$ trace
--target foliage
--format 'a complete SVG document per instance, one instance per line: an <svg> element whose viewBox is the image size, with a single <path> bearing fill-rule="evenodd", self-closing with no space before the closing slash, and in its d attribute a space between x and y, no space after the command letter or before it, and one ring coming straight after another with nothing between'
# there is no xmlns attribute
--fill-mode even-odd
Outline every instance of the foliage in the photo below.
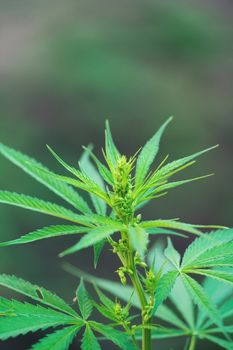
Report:
<svg viewBox="0 0 233 350"><path fill-rule="evenodd" d="M198 340L206 339L226 349L233 349L230 335L233 331L232 321L233 249L233 229L216 226L206 226L184 223L174 219L143 220L139 209L152 200L166 194L168 190L207 176L171 182L171 177L193 164L197 158L215 146L168 163L166 157L156 168L151 168L159 149L162 133L173 118L169 118L141 150L128 159L119 152L113 140L108 122L106 122L104 156L105 164L96 157L90 147L85 147L77 169L68 164L49 147L51 153L70 175L64 176L51 171L33 159L1 144L0 152L6 157L74 207L73 211L60 205L22 194L0 191L0 203L21 207L41 213L57 217L70 223L41 228L13 240L0 243L1 247L18 244L30 243L38 240L67 235L82 235L78 242L59 254L62 256L75 253L84 248L93 247L95 268L105 245L111 246L113 254L117 255L121 264L117 270L120 282L114 282L91 276L69 265L65 265L67 270L81 279L74 301L74 309L61 298L43 288L16 277L4 274L0 275L0 285L22 294L34 300L37 304L0 298L0 340L26 333L59 327L35 345L31 349L68 349L77 333L81 331L81 346L82 350L101 349L101 341L108 339L123 350L152 350L152 340L174 337L183 337L189 341L189 349L194 350ZM170 240L174 235L184 237L191 233L198 237L187 248L182 258ZM169 235L167 247L162 247L158 239L153 247L149 249L150 235ZM102 324L92 319L94 309L111 323ZM75 188L87 192L90 197L90 204L85 201ZM87 291L84 281L94 284L95 295ZM116 296L115 301L104 294L100 289ZM193 278L197 275L206 277L202 283ZM202 228L213 228L218 230L203 233ZM174 307L170 307L165 303L168 298ZM160 320L165 322L165 326L159 325ZM220 287L221 295L215 293ZM137 308L139 313L133 313Z"/></svg>

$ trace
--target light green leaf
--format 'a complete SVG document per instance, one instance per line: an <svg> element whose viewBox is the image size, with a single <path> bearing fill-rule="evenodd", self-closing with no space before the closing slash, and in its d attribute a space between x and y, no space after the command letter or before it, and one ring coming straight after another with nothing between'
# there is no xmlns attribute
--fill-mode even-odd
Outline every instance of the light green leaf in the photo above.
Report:
<svg viewBox="0 0 233 350"><path fill-rule="evenodd" d="M116 163L120 156L120 154L115 145L112 137L108 120L107 120L105 124L106 127L105 132L105 144L106 160L108 164L108 165L112 172L114 171Z"/></svg>
<svg viewBox="0 0 233 350"><path fill-rule="evenodd" d="M60 254L61 257L76 252L80 250L94 245L110 235L124 228L122 225L113 224L111 225L101 226L94 229L87 234L84 235L80 240L80 241Z"/></svg>
<svg viewBox="0 0 233 350"><path fill-rule="evenodd" d="M106 239L104 239L95 244L93 248L94 248L94 266L96 269L99 259L100 255L103 249L106 242Z"/></svg>
<svg viewBox="0 0 233 350"><path fill-rule="evenodd" d="M89 325L88 323L86 326L86 327L82 340L81 349L84 350L101 350L101 348L96 338Z"/></svg>
<svg viewBox="0 0 233 350"><path fill-rule="evenodd" d="M29 233L20 237L21 238L0 243L0 247L20 244L24 244L40 240L54 237L58 237L66 235L70 235L87 232L90 229L86 227L77 226L73 225L55 225L53 226L45 227Z"/></svg>
<svg viewBox="0 0 233 350"><path fill-rule="evenodd" d="M54 310L45 308L41 306L23 303L13 300L14 301L8 301L12 311L13 315L0 317L0 339L4 340L10 337L15 337L21 334L25 334L29 332L34 332L40 329L44 330L45 329L51 327L55 327L60 325L73 324L77 321L80 325L80 321L78 321L74 318L68 315L58 312ZM8 302L1 297L0 301Z"/></svg>
<svg viewBox="0 0 233 350"><path fill-rule="evenodd" d="M47 335L38 342L31 347L31 350L68 350L68 349L81 326L76 326L67 327Z"/></svg>
<svg viewBox="0 0 233 350"><path fill-rule="evenodd" d="M136 251L140 254L141 257L145 257L144 256L148 243L148 234L144 229L137 225L135 226L130 226L128 231L131 242L134 249Z"/></svg>
<svg viewBox="0 0 233 350"><path fill-rule="evenodd" d="M152 228L147 228L146 231L148 234L157 235L171 235L175 236L182 237L186 238L187 236L183 234L170 230L156 227Z"/></svg>
<svg viewBox="0 0 233 350"><path fill-rule="evenodd" d="M217 270L211 269L213 270L205 269L194 269L189 271L189 273L190 273L202 275L209 277L228 283L233 284L233 271L231 272L227 272L219 270Z"/></svg>
<svg viewBox="0 0 233 350"><path fill-rule="evenodd" d="M172 289L174 285L176 279L179 274L177 271L169 271L160 278L157 284L155 291L155 304L152 311L152 315L155 313L160 304L162 304L167 298L171 292Z"/></svg>
<svg viewBox="0 0 233 350"><path fill-rule="evenodd" d="M83 279L81 279L79 286L76 292L77 299L79 307L79 308L84 319L85 320L87 320L91 314L93 309L93 303L87 291L83 282Z"/></svg>
<svg viewBox="0 0 233 350"><path fill-rule="evenodd" d="M161 137L166 127L172 119L172 117L170 117L160 128L155 134L145 145L141 151L138 157L137 164L136 162L136 167L135 184L136 188L140 186L143 182L148 172L150 167L154 160L158 152Z"/></svg>
<svg viewBox="0 0 233 350"><path fill-rule="evenodd" d="M91 210L87 204L80 195L69 186L63 182L56 179L47 168L32 158L25 155L19 152L0 143L0 153L12 162L34 178L41 183L46 186L55 193L71 204L77 209L83 213L90 214Z"/></svg>
<svg viewBox="0 0 233 350"><path fill-rule="evenodd" d="M185 274L182 274L182 279L183 277L184 284L193 300L195 304L206 313L215 324L217 324L223 331L223 325L222 321L221 316L215 304L211 301L209 297L205 292L201 285L196 281L192 278Z"/></svg>
<svg viewBox="0 0 233 350"><path fill-rule="evenodd" d="M69 305L65 303L65 301L56 295L42 287L40 287L22 279L15 276L8 275L4 274L0 274L0 285L4 287L8 288L42 303L48 306L52 307L61 311L67 313L76 317L78 317L78 315Z"/></svg>
<svg viewBox="0 0 233 350"><path fill-rule="evenodd" d="M171 263L178 269L179 269L180 265L181 256L180 255L176 249L174 247L170 238L167 239L168 243L167 247L164 251L164 254Z"/></svg>
<svg viewBox="0 0 233 350"><path fill-rule="evenodd" d="M207 233L196 239L189 245L184 254L182 264L182 268L186 268L187 266L191 266L197 261L199 261L199 257L206 252L216 247L233 240L233 229L225 229L221 230L213 231L211 233L207 234Z"/></svg>
<svg viewBox="0 0 233 350"><path fill-rule="evenodd" d="M104 189L104 183L99 173L95 167L90 160L90 152L89 148L87 148L81 157L79 164L82 171L89 177L95 181L100 187ZM106 203L100 198L92 194L90 194L93 204L97 213L101 215L105 215L106 211Z"/></svg>
<svg viewBox="0 0 233 350"><path fill-rule="evenodd" d="M140 225L141 227L146 228L154 228L158 227L163 228L167 228L179 230L189 232L198 235L202 234L201 233L198 229L195 228L195 225L193 225L177 221L173 220L151 220L147 221L143 221Z"/></svg>
<svg viewBox="0 0 233 350"><path fill-rule="evenodd" d="M96 331L101 334L112 342L120 348L124 350L137 350L135 346L130 340L128 334L119 331L112 328L113 327L108 326L92 321L88 322L92 328Z"/></svg>
<svg viewBox="0 0 233 350"><path fill-rule="evenodd" d="M206 335L205 338L214 343L225 349L229 350L233 350L233 346L232 342L225 340L222 339L218 337L210 335Z"/></svg>
<svg viewBox="0 0 233 350"><path fill-rule="evenodd" d="M36 198L26 195L5 191L0 191L0 203L2 203L16 206L49 215L61 218L70 221L78 223L85 225L89 225L89 222L84 215L79 215L59 205L49 202Z"/></svg>

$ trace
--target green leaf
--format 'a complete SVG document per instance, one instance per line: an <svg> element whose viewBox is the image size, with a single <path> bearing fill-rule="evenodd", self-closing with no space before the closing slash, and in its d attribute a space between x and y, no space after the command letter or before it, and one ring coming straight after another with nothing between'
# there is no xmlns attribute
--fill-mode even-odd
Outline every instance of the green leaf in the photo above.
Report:
<svg viewBox="0 0 233 350"><path fill-rule="evenodd" d="M40 329L44 330L45 329L51 327L55 327L60 325L73 324L77 322L77 324L81 322L70 316L56 311L54 310L45 308L41 306L23 303L13 300L14 301L8 301L12 311L13 315L0 317L0 339L4 340L10 337L15 337L21 334L25 334L29 332L34 332Z"/></svg>
<svg viewBox="0 0 233 350"><path fill-rule="evenodd" d="M205 338L214 343L225 349L229 350L233 350L233 346L232 342L225 340L222 339L218 337L210 335L206 335Z"/></svg>
<svg viewBox="0 0 233 350"><path fill-rule="evenodd" d="M19 152L0 143L0 153L12 162L34 178L41 183L46 186L55 193L62 198L72 205L81 212L86 214L90 214L91 212L90 208L80 195L69 186L63 182L56 179L47 168L32 158L25 155Z"/></svg>
<svg viewBox="0 0 233 350"><path fill-rule="evenodd" d="M89 229L86 227L77 226L73 225L55 225L53 226L45 227L29 233L20 237L21 238L0 243L0 247L20 244L24 244L40 240L54 237L58 237L66 235L70 235L87 232Z"/></svg>
<svg viewBox="0 0 233 350"><path fill-rule="evenodd" d="M176 249L174 247L170 238L168 238L168 243L167 247L164 251L164 254L171 263L178 269L179 269L180 265L181 256L180 255Z"/></svg>
<svg viewBox="0 0 233 350"><path fill-rule="evenodd" d="M67 304L66 304L64 300L42 287L40 287L22 279L15 276L8 275L4 274L0 274L0 285L4 287L8 288L42 303L48 306L52 307L61 311L67 313L76 317L79 315Z"/></svg>
<svg viewBox="0 0 233 350"><path fill-rule="evenodd" d="M198 235L200 235L201 232L197 229L196 230L195 225L188 224L186 223L180 222L173 220L150 220L148 221L143 221L140 225L141 227L146 228L154 228L158 227L163 228L163 227L173 229L189 232Z"/></svg>
<svg viewBox="0 0 233 350"><path fill-rule="evenodd" d="M96 338L89 325L88 323L86 326L86 327L82 340L81 349L84 350L101 350L101 348Z"/></svg>
<svg viewBox="0 0 233 350"><path fill-rule="evenodd" d="M94 229L87 234L84 235L80 240L80 241L60 254L61 257L78 251L87 247L92 246L98 242L103 240L103 239L125 227L119 224L110 224L112 225L101 226Z"/></svg>
<svg viewBox="0 0 233 350"><path fill-rule="evenodd" d="M106 239L104 239L95 244L93 248L94 248L94 266L96 269L99 259L100 255L103 249L106 242Z"/></svg>
<svg viewBox="0 0 233 350"><path fill-rule="evenodd" d="M39 212L45 214L61 218L70 221L82 224L87 225L89 222L85 216L76 214L70 210L63 207L59 205L49 202L36 198L26 195L5 191L0 191L0 203L12 205Z"/></svg>
<svg viewBox="0 0 233 350"><path fill-rule="evenodd" d="M90 149L89 151L90 155L94 162L95 162L100 174L105 181L107 183L112 186L114 182L113 177L111 173L99 160ZM85 150L88 148L84 147Z"/></svg>
<svg viewBox="0 0 233 350"><path fill-rule="evenodd" d="M233 271L231 272L227 272L219 270L199 269L194 269L189 271L189 273L190 273L202 275L209 277L228 283L233 284Z"/></svg>
<svg viewBox="0 0 233 350"><path fill-rule="evenodd" d="M92 321L88 322L92 328L96 331L104 336L120 348L124 350L136 350L136 348L134 344L130 341L128 334L119 331L112 328L113 327L108 326Z"/></svg>
<svg viewBox="0 0 233 350"><path fill-rule="evenodd" d="M187 236L185 235L171 230L165 229L155 227L153 228L147 228L146 231L148 234L157 235L171 235L175 236L182 237L186 238Z"/></svg>
<svg viewBox="0 0 233 350"><path fill-rule="evenodd" d="M128 231L131 242L134 249L136 251L140 254L141 257L145 257L144 256L148 243L148 235L146 231L142 228L140 226L136 225L137 226L130 226Z"/></svg>
<svg viewBox="0 0 233 350"><path fill-rule="evenodd" d="M178 171L183 170L184 166L186 165L193 164L193 160L203 154L219 146L217 145L214 146L209 148L208 148L193 154L171 162L167 164L157 171L152 175L152 180L154 181L160 179L168 178L169 177Z"/></svg>
<svg viewBox="0 0 233 350"><path fill-rule="evenodd" d="M217 324L223 331L223 325L222 321L221 316L215 304L211 301L209 297L205 292L201 285L196 281L192 278L185 274L182 274L182 279L183 277L184 284L193 300L195 304L197 304L199 308L205 312L215 324Z"/></svg>
<svg viewBox="0 0 233 350"><path fill-rule="evenodd" d="M90 150L87 148L84 152L80 160L79 164L82 171L89 177L95 181L100 187L104 189L104 183L102 179L97 170L90 160ZM101 215L105 215L106 213L106 203L102 199L98 197L93 194L90 194L93 204L97 213Z"/></svg>
<svg viewBox="0 0 233 350"><path fill-rule="evenodd" d="M105 126L106 126L105 133L105 144L106 160L108 164L108 165L112 172L114 171L116 163L120 156L120 154L115 145L112 137L108 120L107 119Z"/></svg>
<svg viewBox="0 0 233 350"><path fill-rule="evenodd" d="M83 282L83 279L81 279L79 286L76 292L79 308L84 319L85 320L87 320L91 314L93 309L93 304L91 299L87 291Z"/></svg>
<svg viewBox="0 0 233 350"><path fill-rule="evenodd" d="M80 326L74 325L76 326L65 327L65 328L49 334L43 338L38 342L32 346L31 350L68 350L73 340L77 333L80 328Z"/></svg>
<svg viewBox="0 0 233 350"><path fill-rule="evenodd" d="M184 254L182 264L182 268L185 268L194 264L199 261L200 256L208 251L225 243L229 242L233 240L233 229L224 229L222 230L212 231L211 233L207 234L207 233L196 239L189 245Z"/></svg>
<svg viewBox="0 0 233 350"><path fill-rule="evenodd" d="M160 128L155 134L145 145L141 151L138 157L137 164L136 162L136 167L135 184L136 188L140 186L143 182L148 172L150 167L154 160L158 152L161 137L165 129L168 124L172 119L172 117L170 117Z"/></svg>
<svg viewBox="0 0 233 350"><path fill-rule="evenodd" d="M172 288L179 273L176 271L169 271L160 278L157 284L155 291L155 304L152 311L152 315L155 313L160 304L161 304L164 302L171 292Z"/></svg>
<svg viewBox="0 0 233 350"><path fill-rule="evenodd" d="M170 295L169 297L172 302L178 311L179 311L183 318L192 329L194 328L194 306L191 298L185 287L182 279L179 275L176 280Z"/></svg>
<svg viewBox="0 0 233 350"><path fill-rule="evenodd" d="M97 277L87 273L77 268L70 264L64 262L63 266L66 271L74 276L85 279L83 280L97 286L103 290L110 293L115 296L127 302L130 300L132 305L138 308L140 308L140 303L136 294L133 294L134 290L133 287L129 286L124 286L120 283L109 280L102 278Z"/></svg>

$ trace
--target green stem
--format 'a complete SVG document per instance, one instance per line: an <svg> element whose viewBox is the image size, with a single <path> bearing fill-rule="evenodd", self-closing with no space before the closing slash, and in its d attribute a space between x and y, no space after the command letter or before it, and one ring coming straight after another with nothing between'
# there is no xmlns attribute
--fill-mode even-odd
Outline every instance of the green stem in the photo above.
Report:
<svg viewBox="0 0 233 350"><path fill-rule="evenodd" d="M190 345L189 344L189 349L187 350L195 350L196 344L196 337L194 334L191 338Z"/></svg>

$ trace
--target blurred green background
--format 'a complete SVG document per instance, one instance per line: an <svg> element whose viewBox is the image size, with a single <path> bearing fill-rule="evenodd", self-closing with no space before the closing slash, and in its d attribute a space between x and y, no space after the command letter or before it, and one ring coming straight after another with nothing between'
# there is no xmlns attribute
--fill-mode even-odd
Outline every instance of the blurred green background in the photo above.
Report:
<svg viewBox="0 0 233 350"><path fill-rule="evenodd" d="M0 141L31 155L55 170L60 169L45 148L45 143L49 144L75 166L82 152L81 146L93 141L97 155L101 156L104 121L108 117L117 144L122 152L128 155L134 153L154 132L169 115L176 116L162 141L160 159L169 152L171 160L189 154L206 147L219 143L220 147L200 159L196 165L185 172L185 177L215 172L215 176L173 191L167 196L154 202L144 210L144 218L163 218L178 217L187 222L209 224L213 223L232 226L232 199L231 182L233 174L232 158L233 104L232 93L233 89L233 3L226 0L218 1L198 0L194 1L106 0L69 0L63 1L1 0L0 8ZM52 289L71 302L78 281L63 271L57 253L74 242L73 238L39 242L35 244L2 249L0 256L1 272L12 273ZM58 222L54 219L12 207L0 206L1 240L6 240L40 227ZM38 196L42 198L62 202L39 184L1 157L0 162L0 188ZM101 259L97 274L107 277L116 278L115 273L118 264L107 251ZM93 273L91 252L85 251L66 259L82 269ZM37 338L38 334L0 344L0 350L28 348ZM165 349L178 349L181 345L174 341L164 342L159 345ZM178 239L174 243L182 251L189 242ZM2 295L7 295L7 290L1 290ZM209 348L204 343L199 346Z"/></svg>

